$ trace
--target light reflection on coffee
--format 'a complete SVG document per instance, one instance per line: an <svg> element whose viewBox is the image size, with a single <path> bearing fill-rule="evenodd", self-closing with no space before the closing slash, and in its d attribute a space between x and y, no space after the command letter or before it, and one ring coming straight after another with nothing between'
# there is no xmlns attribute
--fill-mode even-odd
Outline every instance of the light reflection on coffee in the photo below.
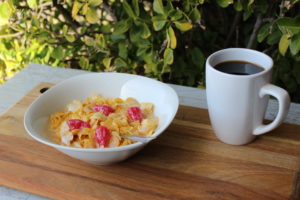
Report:
<svg viewBox="0 0 300 200"><path fill-rule="evenodd" d="M231 61L228 61L220 63L213 67L219 71L230 74L237 75L250 75L258 73L264 70L263 68L259 66L252 63L246 62L244 61L235 60Z"/></svg>

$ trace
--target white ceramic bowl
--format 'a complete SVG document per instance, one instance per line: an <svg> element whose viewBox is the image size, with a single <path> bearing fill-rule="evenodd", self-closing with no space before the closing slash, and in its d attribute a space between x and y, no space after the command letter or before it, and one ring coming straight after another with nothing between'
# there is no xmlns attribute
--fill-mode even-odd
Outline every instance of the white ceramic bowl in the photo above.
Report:
<svg viewBox="0 0 300 200"><path fill-rule="evenodd" d="M94 164L102 165L109 164L121 161L127 158L142 149L147 144L139 142L129 145L120 147L87 149L70 147L56 144L53 141L54 137L49 128L49 116L54 113L63 109L71 102L76 99L83 100L94 93L98 93L105 97L109 97L114 98L119 97L124 99L128 97L134 97L140 102L152 102L155 106L154 114L159 118L159 124L153 136L158 136L169 126L176 114L179 104L178 97L175 91L167 85L161 82L148 78L140 76L120 73L91 73L70 78L52 87L36 99L27 110L24 117L24 125L26 130L35 140L55 148L60 151L72 157Z"/></svg>

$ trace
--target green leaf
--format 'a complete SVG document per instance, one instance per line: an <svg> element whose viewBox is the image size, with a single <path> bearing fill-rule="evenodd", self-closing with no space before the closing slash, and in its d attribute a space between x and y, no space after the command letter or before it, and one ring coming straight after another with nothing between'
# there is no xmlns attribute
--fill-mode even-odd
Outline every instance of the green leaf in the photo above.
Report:
<svg viewBox="0 0 300 200"><path fill-rule="evenodd" d="M75 19L77 18L77 15L79 11L83 5L83 4L78 1L75 1L73 4L72 11L71 15L72 13L72 18Z"/></svg>
<svg viewBox="0 0 300 200"><path fill-rule="evenodd" d="M63 35L66 35L68 31L68 27L65 23L63 26L62 33L63 31Z"/></svg>
<svg viewBox="0 0 300 200"><path fill-rule="evenodd" d="M118 51L118 56L124 59L127 59L128 55L128 50L126 45L126 41L124 40L118 43L118 47L119 53Z"/></svg>
<svg viewBox="0 0 300 200"><path fill-rule="evenodd" d="M173 52L174 51L170 48L166 48L164 52L164 56L163 54L164 60L164 64L172 64L174 59Z"/></svg>
<svg viewBox="0 0 300 200"><path fill-rule="evenodd" d="M192 24L188 22L183 21L181 22L174 22L175 26L180 30L183 31L187 31L191 29L192 29Z"/></svg>
<svg viewBox="0 0 300 200"><path fill-rule="evenodd" d="M236 1L234 3L234 9L237 11L242 11L243 10L243 6L240 0Z"/></svg>
<svg viewBox="0 0 300 200"><path fill-rule="evenodd" d="M172 4L171 0L168 0L167 3L166 7L165 8L166 11L168 12L172 10L174 10L173 4Z"/></svg>
<svg viewBox="0 0 300 200"><path fill-rule="evenodd" d="M125 20L122 20L118 22L114 25L114 32L112 33L117 34L121 34L127 32L130 27L131 27L132 23L133 22L129 19Z"/></svg>
<svg viewBox="0 0 300 200"><path fill-rule="evenodd" d="M158 31L162 29L165 25L167 21L165 17L161 15L156 16L152 17L153 27L155 31Z"/></svg>
<svg viewBox="0 0 300 200"><path fill-rule="evenodd" d="M153 4L153 8L156 13L164 15L165 13L164 14L164 9L163 5L162 0L154 0Z"/></svg>
<svg viewBox="0 0 300 200"><path fill-rule="evenodd" d="M182 4L185 12L189 12L190 10L190 1L188 0L184 0Z"/></svg>
<svg viewBox="0 0 300 200"><path fill-rule="evenodd" d="M86 20L91 24L95 24L95 23L99 22L99 17L95 8L89 8L85 16Z"/></svg>
<svg viewBox="0 0 300 200"><path fill-rule="evenodd" d="M52 57L56 59L61 60L64 58L64 50L62 46L59 46L55 48L54 49L51 56Z"/></svg>
<svg viewBox="0 0 300 200"><path fill-rule="evenodd" d="M254 2L254 0L249 0L247 7L248 5L248 7L252 5Z"/></svg>
<svg viewBox="0 0 300 200"><path fill-rule="evenodd" d="M172 21L176 21L182 18L183 15L181 10L173 10L168 13L168 14L171 18Z"/></svg>
<svg viewBox="0 0 300 200"><path fill-rule="evenodd" d="M104 33L111 33L112 25L110 24L106 24L108 25L101 25L100 27L100 31Z"/></svg>
<svg viewBox="0 0 300 200"><path fill-rule="evenodd" d="M10 6L8 2L6 1L1 3L0 4L0 26L4 25L8 23L13 11Z"/></svg>
<svg viewBox="0 0 300 200"><path fill-rule="evenodd" d="M134 18L136 17L131 7L127 2L128 1L124 0L123 3L124 10L125 10L129 17Z"/></svg>
<svg viewBox="0 0 300 200"><path fill-rule="evenodd" d="M204 0L200 0L198 1L200 5L201 4L202 4L206 1Z"/></svg>
<svg viewBox="0 0 300 200"><path fill-rule="evenodd" d="M46 31L42 30L38 33L40 34L35 35L36 38L39 43L43 43L47 42L46 43L50 42L51 44L51 41L49 41L49 37L50 38L52 37L50 33Z"/></svg>
<svg viewBox="0 0 300 200"><path fill-rule="evenodd" d="M132 27L130 30L129 34L131 42L135 44L136 46L141 47L148 47L152 44L149 42L150 41L141 37L143 30L141 25L139 23L138 27L137 25L133 26Z"/></svg>
<svg viewBox="0 0 300 200"><path fill-rule="evenodd" d="M201 14L199 10L195 7L191 12L189 16L190 19L195 22L196 21L200 20L201 16Z"/></svg>
<svg viewBox="0 0 300 200"><path fill-rule="evenodd" d="M285 34L283 35L282 35L280 40L279 43L279 50L280 54L284 56L288 48L290 41L288 37L289 36Z"/></svg>
<svg viewBox="0 0 300 200"><path fill-rule="evenodd" d="M289 48L290 46L290 52L291 50L292 55L296 55L300 50L300 33L298 33L298 34L292 37L291 42ZM299 78L300 80L300 75Z"/></svg>
<svg viewBox="0 0 300 200"><path fill-rule="evenodd" d="M48 63L51 55L54 49L52 46L48 46L46 50L47 50L47 52L43 60L46 62L44 63Z"/></svg>
<svg viewBox="0 0 300 200"><path fill-rule="evenodd" d="M141 47L139 48L138 49L136 54L138 57L142 57L143 58L149 48L149 47L144 48L146 47Z"/></svg>
<svg viewBox="0 0 300 200"><path fill-rule="evenodd" d="M103 0L89 0L89 5L93 7L99 6L99 5L103 3Z"/></svg>
<svg viewBox="0 0 300 200"><path fill-rule="evenodd" d="M141 28L138 26L132 26L130 30L129 31L129 35L130 41L134 43L138 43L141 38Z"/></svg>
<svg viewBox="0 0 300 200"><path fill-rule="evenodd" d="M266 23L268 24L265 24L260 28L258 33L257 36L257 40L260 44L270 33L270 31L271 23Z"/></svg>
<svg viewBox="0 0 300 200"><path fill-rule="evenodd" d="M141 34L142 38L146 39L150 37L151 33L150 30L146 24L147 23L143 23L141 24L142 28L142 33Z"/></svg>
<svg viewBox="0 0 300 200"><path fill-rule="evenodd" d="M200 49L196 47L197 48L193 48L191 51L191 59L193 64L197 66L197 68L201 71L203 69L205 61L205 57L201 50Z"/></svg>
<svg viewBox="0 0 300 200"><path fill-rule="evenodd" d="M97 46L99 49L103 49L106 48L106 41L103 34L96 34L95 37L95 42Z"/></svg>
<svg viewBox="0 0 300 200"><path fill-rule="evenodd" d="M112 57L106 57L108 58L104 58L102 62L106 69L109 69L111 64Z"/></svg>
<svg viewBox="0 0 300 200"><path fill-rule="evenodd" d="M161 73L167 73L171 71L171 69L169 65L165 64L164 63Z"/></svg>
<svg viewBox="0 0 300 200"><path fill-rule="evenodd" d="M81 14L86 15L89 10L89 4L87 3L85 3L82 8L81 13Z"/></svg>
<svg viewBox="0 0 300 200"><path fill-rule="evenodd" d="M33 9L37 8L38 5L37 0L27 0L27 3L30 8Z"/></svg>
<svg viewBox="0 0 300 200"><path fill-rule="evenodd" d="M168 32L170 40L170 48L175 49L177 45L177 41L176 36L172 27L171 26L168 28Z"/></svg>
<svg viewBox="0 0 300 200"><path fill-rule="evenodd" d="M295 20L297 19L286 17L282 17L284 18L281 18L276 21L278 26L280 30L283 34L289 34L290 36L294 34L296 34L300 32L300 20Z"/></svg>
<svg viewBox="0 0 300 200"><path fill-rule="evenodd" d="M59 59L55 59L55 61L50 65L57 67L59 62L61 61Z"/></svg>
<svg viewBox="0 0 300 200"><path fill-rule="evenodd" d="M144 56L143 60L147 63L156 63L157 59L156 58L156 52L155 54L153 50L151 50L146 53L148 54L144 54Z"/></svg>
<svg viewBox="0 0 300 200"><path fill-rule="evenodd" d="M273 32L268 36L267 40L267 44L272 45L273 45L279 42L281 36L281 32L278 30L277 30Z"/></svg>
<svg viewBox="0 0 300 200"><path fill-rule="evenodd" d="M245 21L252 15L253 11L252 9L246 9L245 11L244 9L243 16L243 21Z"/></svg>
<svg viewBox="0 0 300 200"><path fill-rule="evenodd" d="M31 22L32 26L39 27L40 26L40 22L39 19L38 20L36 16L32 16L31 18Z"/></svg>
<svg viewBox="0 0 300 200"><path fill-rule="evenodd" d="M152 73L157 74L158 70L157 69L157 64L153 63L146 63L145 66L145 73Z"/></svg>
<svg viewBox="0 0 300 200"><path fill-rule="evenodd" d="M115 58L114 65L117 69L118 70L124 69L125 68L126 70L127 66L127 63L121 58L117 58L116 60Z"/></svg>
<svg viewBox="0 0 300 200"><path fill-rule="evenodd" d="M17 52L16 55L16 59L18 62L22 62L23 58L22 57L21 52ZM1 66L1 65L0 64L0 66Z"/></svg>
<svg viewBox="0 0 300 200"><path fill-rule="evenodd" d="M233 3L233 0L217 0L218 5L224 8L228 7L229 5Z"/></svg>
<svg viewBox="0 0 300 200"><path fill-rule="evenodd" d="M88 46L94 46L95 42L93 38L87 36L85 37L84 38L84 43Z"/></svg>
<svg viewBox="0 0 300 200"><path fill-rule="evenodd" d="M139 1L137 0L132 0L132 5L136 15L137 16L141 15L140 14L139 5Z"/></svg>
<svg viewBox="0 0 300 200"><path fill-rule="evenodd" d="M80 57L79 64L81 68L87 70L89 67L89 60L88 59L84 57Z"/></svg>
<svg viewBox="0 0 300 200"><path fill-rule="evenodd" d="M7 0L7 4L8 3L10 8L12 12L16 12L14 11L16 10L14 5L15 4L17 3L13 0Z"/></svg>
<svg viewBox="0 0 300 200"><path fill-rule="evenodd" d="M150 37L151 33L151 32L146 23L138 21L136 21L134 22L135 26L133 28L135 33L138 34L135 36L139 38L140 37L142 37L144 39L146 39Z"/></svg>
<svg viewBox="0 0 300 200"><path fill-rule="evenodd" d="M112 43L116 43L120 41L121 40L127 39L125 38L127 37L123 34L112 34L111 33L110 38L112 42Z"/></svg>
<svg viewBox="0 0 300 200"><path fill-rule="evenodd" d="M71 43L75 41L75 39L76 39L74 35L72 35L66 34L65 37L67 41L71 42Z"/></svg>

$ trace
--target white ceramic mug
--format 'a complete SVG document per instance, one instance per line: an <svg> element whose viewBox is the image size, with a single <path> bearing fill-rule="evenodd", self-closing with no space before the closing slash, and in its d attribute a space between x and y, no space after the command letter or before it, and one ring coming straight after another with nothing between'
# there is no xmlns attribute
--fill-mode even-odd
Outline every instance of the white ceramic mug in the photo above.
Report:
<svg viewBox="0 0 300 200"><path fill-rule="evenodd" d="M218 51L209 56L206 62L206 87L208 107L210 119L214 130L218 138L225 143L236 145L242 145L251 142L256 136L270 131L280 125L288 112L290 101L289 95L285 90L269 83L272 75L273 60L265 54L254 50L239 48L230 48ZM240 61L252 63L263 68L263 71L249 75L236 75L222 72L214 68L217 64L229 61ZM264 125L263 120L269 98L269 95L273 96L279 101L279 109L276 118L270 124Z"/></svg>

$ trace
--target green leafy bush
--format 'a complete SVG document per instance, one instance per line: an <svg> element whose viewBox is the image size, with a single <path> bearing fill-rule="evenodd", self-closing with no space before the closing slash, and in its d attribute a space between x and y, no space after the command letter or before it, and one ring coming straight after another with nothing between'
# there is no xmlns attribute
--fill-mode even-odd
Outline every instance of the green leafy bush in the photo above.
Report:
<svg viewBox="0 0 300 200"><path fill-rule="evenodd" d="M273 82L289 91L294 101L300 102L300 8L298 0L284 0L280 1L272 0L170 0L163 1L159 0L150 1L140 0L35 0L5 0L0 3L0 78L2 82L27 65L31 62L63 67L76 68L92 71L116 71L141 74L167 82L197 87L204 87L204 68L205 58L213 52L223 48L232 47L245 47L259 50L271 55L275 62L275 68Z"/></svg>

